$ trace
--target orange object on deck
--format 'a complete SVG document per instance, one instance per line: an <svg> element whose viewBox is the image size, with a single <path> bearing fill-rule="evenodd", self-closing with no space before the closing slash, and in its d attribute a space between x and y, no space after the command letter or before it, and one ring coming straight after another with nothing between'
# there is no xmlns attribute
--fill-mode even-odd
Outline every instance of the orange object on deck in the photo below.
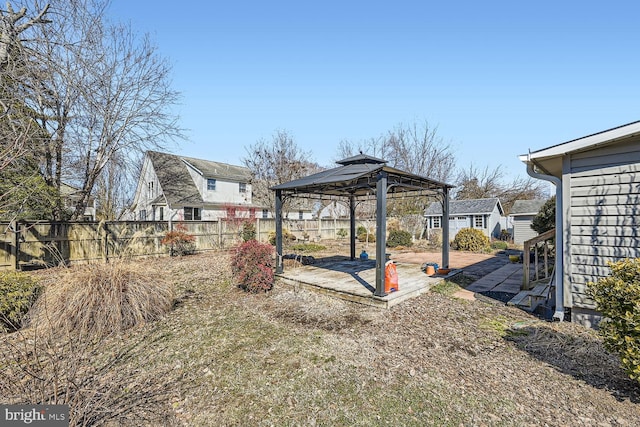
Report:
<svg viewBox="0 0 640 427"><path fill-rule="evenodd" d="M388 261L385 265L385 293L395 292L399 290L398 280L398 276L396 266L393 261Z"/></svg>

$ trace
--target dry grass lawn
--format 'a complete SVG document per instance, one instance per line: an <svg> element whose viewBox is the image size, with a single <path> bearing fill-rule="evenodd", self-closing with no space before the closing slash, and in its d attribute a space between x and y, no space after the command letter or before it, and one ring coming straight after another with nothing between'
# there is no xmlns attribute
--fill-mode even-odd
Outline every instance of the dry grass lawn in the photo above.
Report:
<svg viewBox="0 0 640 427"><path fill-rule="evenodd" d="M456 286L447 285L389 310L363 306L311 293L294 292L278 284L270 294L251 295L238 290L230 276L228 256L219 252L185 257L138 261L141 271L155 271L173 283L177 301L173 310L161 319L110 338L87 364L93 367L102 357L113 361L104 370L84 368L88 375L97 376L88 386L102 387L106 384L123 391L100 401L106 416L96 419L95 424L215 426L226 425L327 425L480 426L563 425L640 426L639 386L625 377L616 358L605 352L596 333L573 324L545 323L521 311L485 299L469 302L448 296ZM126 357L109 357L129 348ZM43 274L50 280L55 280L55 270Z"/></svg>

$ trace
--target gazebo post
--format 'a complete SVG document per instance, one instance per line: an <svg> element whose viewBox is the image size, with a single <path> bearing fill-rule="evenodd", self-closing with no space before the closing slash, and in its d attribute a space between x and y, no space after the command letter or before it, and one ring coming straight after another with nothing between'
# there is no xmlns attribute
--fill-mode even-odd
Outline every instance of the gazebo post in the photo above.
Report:
<svg viewBox="0 0 640 427"><path fill-rule="evenodd" d="M442 268L449 268L449 223L449 188L444 186L443 191L444 196L443 201L443 214L441 222L442 226Z"/></svg>
<svg viewBox="0 0 640 427"><path fill-rule="evenodd" d="M283 244L282 239L282 190L275 190L275 225L276 229L275 232L276 236L275 240L276 246L276 274L280 274L283 273L283 267L282 248Z"/></svg>
<svg viewBox="0 0 640 427"><path fill-rule="evenodd" d="M386 248L386 232L387 178L387 173L382 171L377 174L376 193L376 224L377 228L376 237L376 288L374 294L376 296L385 296L385 278Z"/></svg>
<svg viewBox="0 0 640 427"><path fill-rule="evenodd" d="M356 222L355 213L356 207L355 200L355 196L351 195L349 198L350 223L350 259L353 261L356 257Z"/></svg>

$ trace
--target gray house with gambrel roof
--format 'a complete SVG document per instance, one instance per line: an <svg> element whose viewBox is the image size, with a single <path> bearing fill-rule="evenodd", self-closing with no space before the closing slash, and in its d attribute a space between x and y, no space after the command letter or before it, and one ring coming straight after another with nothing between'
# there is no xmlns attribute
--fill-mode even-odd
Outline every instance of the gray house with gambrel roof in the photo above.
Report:
<svg viewBox="0 0 640 427"><path fill-rule="evenodd" d="M271 210L266 207L254 205L252 201L251 173L246 167L152 151L148 151L145 156L131 211L135 220L176 221L214 220L222 218L263 218L272 217ZM310 218L310 211L305 214Z"/></svg>
<svg viewBox="0 0 640 427"><path fill-rule="evenodd" d="M545 203L545 200L535 199L533 200L518 200L514 202L511 212L511 216L513 221L513 240L515 244L523 244L524 242L537 236L539 234L531 228L533 219L537 214Z"/></svg>
<svg viewBox="0 0 640 427"><path fill-rule="evenodd" d="M501 228L501 223L503 219L504 213L502 206L498 198L485 198L481 199L457 200L450 201L449 214L449 225L450 237L452 240L460 229L465 228L476 228L482 230L486 236L497 238L500 236ZM442 213L443 211L441 202L434 202L425 210L425 215L427 223L427 230L438 229L442 229Z"/></svg>

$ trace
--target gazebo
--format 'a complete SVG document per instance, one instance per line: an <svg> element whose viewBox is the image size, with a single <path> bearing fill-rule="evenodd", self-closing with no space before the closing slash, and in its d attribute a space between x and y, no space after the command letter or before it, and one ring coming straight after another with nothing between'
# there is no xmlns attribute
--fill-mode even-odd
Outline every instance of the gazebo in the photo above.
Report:
<svg viewBox="0 0 640 427"><path fill-rule="evenodd" d="M453 186L388 166L385 160L361 154L337 162L340 166L272 187L275 192L276 224L276 274L283 274L283 263L282 214L283 199L290 197L335 196L348 198L350 217L350 259L356 260L356 199L376 198L376 280L374 296L385 296L384 275L386 256L386 228L387 198L405 195L416 196L427 194L440 196L443 203L442 267L449 268L449 229L448 225L449 207L449 191Z"/></svg>

